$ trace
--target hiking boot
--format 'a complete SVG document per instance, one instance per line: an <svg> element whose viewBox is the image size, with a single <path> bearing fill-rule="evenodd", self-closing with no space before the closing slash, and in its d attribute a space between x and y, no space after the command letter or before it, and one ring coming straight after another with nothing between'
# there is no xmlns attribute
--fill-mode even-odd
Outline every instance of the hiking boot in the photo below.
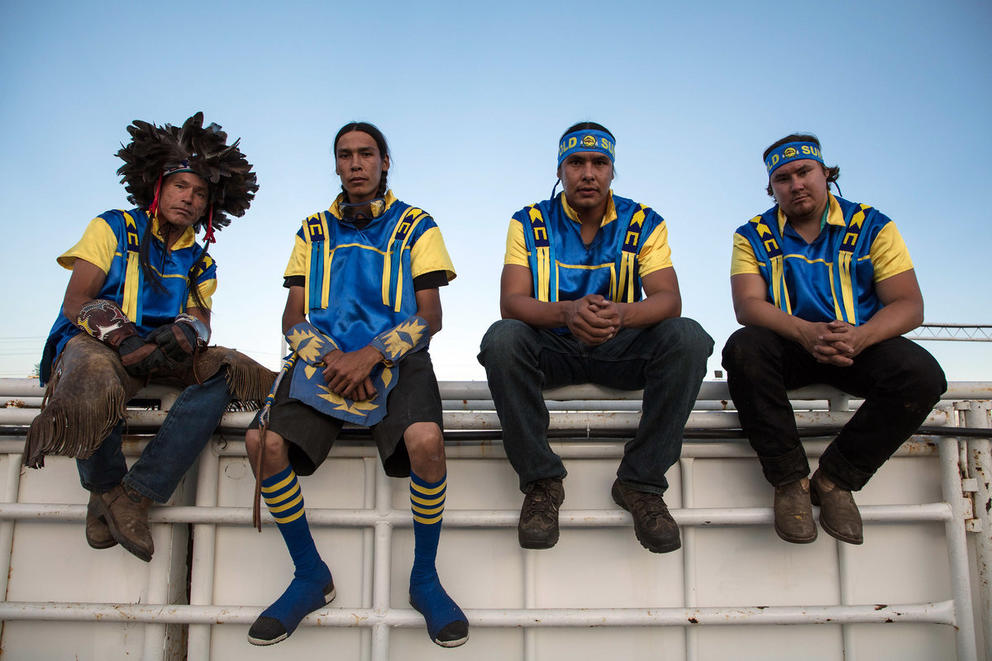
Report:
<svg viewBox="0 0 992 661"><path fill-rule="evenodd" d="M99 494L90 493L85 524L85 535L88 545L95 549L105 549L115 546L117 543L110 531L105 518L100 513L98 504L99 502Z"/></svg>
<svg viewBox="0 0 992 661"><path fill-rule="evenodd" d="M107 524L114 539L135 556L146 562L150 561L154 548L148 521L148 512L152 503L150 499L127 487L118 485L108 492L98 495L97 505Z"/></svg>
<svg viewBox="0 0 992 661"><path fill-rule="evenodd" d="M612 497L615 503L632 514L635 536L643 547L654 553L665 553L675 551L681 547L680 532L677 524L670 514L668 508L660 494L636 490L623 485L618 477L613 484L611 491Z"/></svg>
<svg viewBox="0 0 992 661"><path fill-rule="evenodd" d="M785 541L798 544L812 543L817 537L817 530L813 518L810 494L810 484L809 479L805 477L774 488L774 528L779 537Z"/></svg>
<svg viewBox="0 0 992 661"><path fill-rule="evenodd" d="M531 484L523 503L518 525L518 538L520 546L527 549L547 549L553 547L559 539L558 515L560 506L564 499L564 492L562 478L546 478L537 480Z"/></svg>
<svg viewBox="0 0 992 661"><path fill-rule="evenodd" d="M811 487L811 503L820 507L819 521L824 530L836 539L850 544L859 545L863 543L863 528L861 515L850 491L843 489L834 483L818 469L813 475L810 481Z"/></svg>

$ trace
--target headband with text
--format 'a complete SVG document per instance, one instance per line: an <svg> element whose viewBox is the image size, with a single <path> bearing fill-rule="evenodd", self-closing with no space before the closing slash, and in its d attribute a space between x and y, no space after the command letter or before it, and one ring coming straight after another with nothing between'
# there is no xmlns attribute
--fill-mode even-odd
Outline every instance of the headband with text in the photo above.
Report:
<svg viewBox="0 0 992 661"><path fill-rule="evenodd" d="M820 147L814 143L810 142L789 142L779 146L768 155L764 162L769 176L778 168L785 164L795 160L808 159L824 164Z"/></svg>
<svg viewBox="0 0 992 661"><path fill-rule="evenodd" d="M615 141L609 134L599 130L579 130L567 134L562 137L559 147L558 162L559 167L570 154L577 152L598 152L607 155L611 162L615 162Z"/></svg>

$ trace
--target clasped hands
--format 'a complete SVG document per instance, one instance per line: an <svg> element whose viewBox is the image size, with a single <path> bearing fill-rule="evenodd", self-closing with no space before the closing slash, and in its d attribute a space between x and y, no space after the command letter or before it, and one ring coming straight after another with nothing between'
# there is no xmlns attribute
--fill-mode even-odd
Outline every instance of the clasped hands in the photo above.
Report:
<svg viewBox="0 0 992 661"><path fill-rule="evenodd" d="M376 391L369 376L375 365L383 360L383 355L376 349L369 345L355 351L347 352L336 349L324 355L322 361L324 366L323 375L329 389L336 394L344 398L354 401L364 401L370 399L376 395Z"/></svg>
<svg viewBox="0 0 992 661"><path fill-rule="evenodd" d="M615 302L597 294L592 294L573 301L569 301L566 310L566 325L571 333L584 344L591 346L596 346L616 336L617 332L623 327L623 315L620 306Z"/></svg>
<svg viewBox="0 0 992 661"><path fill-rule="evenodd" d="M854 358L865 348L865 339L862 327L855 326L843 321L836 320L829 322L813 322L803 325L800 330L802 346L820 363L843 367L852 366Z"/></svg>

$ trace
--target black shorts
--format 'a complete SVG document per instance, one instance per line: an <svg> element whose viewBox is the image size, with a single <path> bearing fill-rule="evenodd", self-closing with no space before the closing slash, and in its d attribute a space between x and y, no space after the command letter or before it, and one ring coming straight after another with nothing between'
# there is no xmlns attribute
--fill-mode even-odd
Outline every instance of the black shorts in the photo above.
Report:
<svg viewBox="0 0 992 661"><path fill-rule="evenodd" d="M418 422L433 422L443 429L441 398L429 353L425 349L405 356L398 364L398 381L387 398L387 415L370 429L386 473L392 477L407 477L410 473L410 463L405 444L401 442L405 431L411 424ZM290 463L297 475L310 476L326 458L344 423L340 420L322 413L288 395L292 373L288 373L281 381L269 417L269 429L283 437L289 444ZM248 428L257 429L259 425L257 415Z"/></svg>

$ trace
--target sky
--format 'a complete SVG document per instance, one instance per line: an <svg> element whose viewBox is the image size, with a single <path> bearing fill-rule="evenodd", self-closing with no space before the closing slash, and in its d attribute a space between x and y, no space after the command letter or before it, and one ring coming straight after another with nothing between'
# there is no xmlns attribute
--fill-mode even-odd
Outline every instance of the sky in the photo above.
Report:
<svg viewBox="0 0 992 661"><path fill-rule="evenodd" d="M349 120L368 120L384 130L393 156L388 182L398 198L430 211L440 227L459 276L442 291L444 330L432 340L431 352L439 380L483 380L476 356L481 335L499 315L498 287L509 217L519 208L548 197L555 179L557 139L568 125L589 119L606 125L617 138L615 192L655 208L666 220L686 316L697 319L716 340L707 378L713 379L724 341L737 328L728 287L732 234L739 225L771 206L761 154L768 144L795 131L818 134L827 164L840 166L844 197L875 206L894 220L909 247L926 303L926 322L992 324L989 188L992 148L992 4L985 2L567 2L387 2L341 4L321 2L63 2L4 0L0 3L0 221L7 236L0 248L0 281L7 283L0 343L0 378L30 375L60 306L69 274L54 259L77 242L90 219L108 209L128 207L115 156L132 120L179 124L198 109L236 138L258 174L260 190L248 213L220 232L211 252L219 266L212 342L240 349L274 369L279 364L284 271L301 219L328 206L339 189L330 151L334 133ZM952 380L992 380L992 343L925 342Z"/></svg>

